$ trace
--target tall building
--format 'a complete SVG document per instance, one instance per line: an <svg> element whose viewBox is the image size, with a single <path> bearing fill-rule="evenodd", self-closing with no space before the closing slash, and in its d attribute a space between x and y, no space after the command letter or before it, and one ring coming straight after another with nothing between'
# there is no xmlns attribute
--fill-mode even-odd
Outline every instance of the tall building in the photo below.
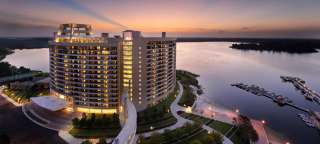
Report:
<svg viewBox="0 0 320 144"><path fill-rule="evenodd" d="M167 38L164 32L161 37L143 37L139 31L128 30L123 32L123 44L122 48L123 56L123 86L127 87L130 82L132 84L130 88L129 93L131 99L135 105L137 110L139 111L157 103L167 96L174 88L176 83L176 63L175 65L176 57L176 50L175 39L171 38Z"/></svg>
<svg viewBox="0 0 320 144"><path fill-rule="evenodd" d="M139 112L149 106L157 103L168 95L168 93L174 89L175 83L175 39L166 38L164 32L162 37L154 38L148 38L141 36L141 32L128 30L123 32L123 37L109 37L107 33L103 33L99 38L92 35L92 29L90 25L80 24L61 24L57 33L55 33L54 38L50 43L50 73L51 81L50 86L52 95L56 96L67 101L69 106L76 111L90 113L116 113L120 110L122 90L127 88L130 97Z"/></svg>
<svg viewBox="0 0 320 144"><path fill-rule="evenodd" d="M120 69L119 57L120 39L112 38L108 38L108 34L105 34L100 37L93 37L91 34L91 26L80 24L63 24L55 34L54 39L50 44L50 70L51 84L50 86L52 94L68 101L70 106L72 106L76 111L92 113L112 113L117 112L120 100L119 96L120 94Z"/></svg>

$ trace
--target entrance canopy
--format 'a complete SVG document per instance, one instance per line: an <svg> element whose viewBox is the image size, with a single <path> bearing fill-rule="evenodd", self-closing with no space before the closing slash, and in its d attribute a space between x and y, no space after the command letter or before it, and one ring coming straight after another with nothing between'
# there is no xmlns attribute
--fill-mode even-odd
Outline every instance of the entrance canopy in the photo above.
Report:
<svg viewBox="0 0 320 144"><path fill-rule="evenodd" d="M33 97L32 96L31 101L34 103L38 105L43 108L47 109L51 111L57 111L63 109L67 107L67 102L64 100L57 98L59 97L51 96L40 96L38 97Z"/></svg>

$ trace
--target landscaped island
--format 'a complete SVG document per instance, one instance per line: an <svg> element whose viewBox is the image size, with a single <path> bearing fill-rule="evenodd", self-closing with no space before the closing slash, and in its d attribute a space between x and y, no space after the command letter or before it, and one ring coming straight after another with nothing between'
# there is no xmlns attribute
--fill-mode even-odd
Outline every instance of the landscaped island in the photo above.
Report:
<svg viewBox="0 0 320 144"><path fill-rule="evenodd" d="M275 52L283 52L300 54L303 53L314 53L319 51L316 49L320 49L320 41L313 40L315 41L309 40L269 40L271 41L251 42L245 43L233 44L232 43L231 48L235 49L246 50L268 51Z"/></svg>

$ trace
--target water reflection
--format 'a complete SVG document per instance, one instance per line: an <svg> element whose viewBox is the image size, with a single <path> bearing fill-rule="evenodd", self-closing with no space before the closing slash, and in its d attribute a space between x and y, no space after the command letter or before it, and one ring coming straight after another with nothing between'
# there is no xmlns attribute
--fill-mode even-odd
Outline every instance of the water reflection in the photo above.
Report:
<svg viewBox="0 0 320 144"><path fill-rule="evenodd" d="M315 90L320 91L320 78L318 75L320 72L319 54L294 55L283 53L276 53L249 51L241 51L228 48L232 43L223 42L217 43L179 43L177 49L177 69L185 69L200 74L200 82L205 89L202 100L209 104L231 110L239 108L242 113L259 120L263 119L268 122L268 126L290 138L292 143L302 143L315 144L320 142L320 138L319 134L315 129L309 128L296 116L302 112L286 106L280 107L268 99L263 97L258 97L247 93L238 89L231 87L230 84L236 82L242 82L250 84L256 84L268 90L290 97L296 104L315 110L320 111L320 106L305 100L290 84L283 83L279 77L281 75L287 75L298 76L306 80L309 85Z"/></svg>
<svg viewBox="0 0 320 144"><path fill-rule="evenodd" d="M297 114L303 113L288 106L280 107L267 98L254 96L236 88L230 86L231 83L238 82L242 82L250 84L256 84L266 89L286 96L293 100L297 104L320 112L320 106L305 100L295 88L290 84L286 83L282 83L279 77L281 75L289 75L301 77L306 80L308 86L317 91L320 91L320 79L319 75L320 71L320 53L312 54L295 55L283 53L276 53L249 51L241 51L228 48L232 43L226 42L210 42L206 43L177 43L177 68L191 71L200 75L200 82L203 87L205 92L202 96L202 101L213 106L223 108L232 111L239 108L240 112L253 118L260 120L266 120L268 126L290 138L291 143L299 143L316 144L320 142L319 132L314 129L306 127L302 120L298 119ZM16 50L14 54L8 56L3 60L17 66L24 66L36 70L49 71L49 58L48 49L32 49L30 50Z"/></svg>
<svg viewBox="0 0 320 144"><path fill-rule="evenodd" d="M6 56L6 57L3 61L9 62L11 64L19 67L22 66L29 68L33 70L38 70L46 72L50 71L49 70L49 52L48 48L43 48L41 49L27 49L19 50L18 48L16 51L15 49L13 54Z"/></svg>

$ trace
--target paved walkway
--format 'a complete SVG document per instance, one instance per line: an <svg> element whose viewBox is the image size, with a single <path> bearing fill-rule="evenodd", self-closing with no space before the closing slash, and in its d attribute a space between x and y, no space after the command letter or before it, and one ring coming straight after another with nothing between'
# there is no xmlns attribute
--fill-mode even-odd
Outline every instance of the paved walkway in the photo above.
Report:
<svg viewBox="0 0 320 144"><path fill-rule="evenodd" d="M182 85L179 81L177 82L179 87L179 92L176 98L170 106L170 109L173 116L177 119L177 123L171 126L157 130L149 132L147 132L140 135L142 135L146 137L151 136L151 134L155 132L159 133L163 133L166 129L172 130L183 126L185 123L190 122L188 123L193 123L193 121L189 120L184 118L179 115L178 116L178 111L185 111L186 108L179 105L178 104L179 101L182 96L183 92L183 87ZM220 133L223 137L223 144L233 144L233 142L229 139L219 132L206 125L202 125L202 128L208 131L209 132L213 132Z"/></svg>
<svg viewBox="0 0 320 144"><path fill-rule="evenodd" d="M254 128L257 132L259 137L259 139L256 143L255 141L255 144L269 144L269 140L268 139L267 134L264 128L264 124L262 122L255 120L251 120L251 123Z"/></svg>
<svg viewBox="0 0 320 144"><path fill-rule="evenodd" d="M183 126L186 122L191 122L191 121L186 119L182 117L177 114L178 111L185 111L185 108L178 105L178 103L181 97L182 97L183 91L183 87L181 83L179 82L178 81L179 91L179 92L175 99L170 106L170 110L173 116L177 119L177 123L168 127L167 127L160 129L149 132L144 133L140 134L146 137L152 136L150 135L155 132L159 133L163 133L164 131L168 129L168 130L172 130Z"/></svg>
<svg viewBox="0 0 320 144"><path fill-rule="evenodd" d="M77 116L77 114L72 112L69 112L65 110L62 110L55 112L50 111L40 107L35 104L31 102L22 106L22 109L24 113L30 120L43 127L53 130L57 131L64 130L68 130L72 128L71 122L73 118Z"/></svg>
<svg viewBox="0 0 320 144"><path fill-rule="evenodd" d="M3 132L8 134L8 135L11 139L11 143L15 144L26 143L38 144L42 143L49 144L65 144L64 140L63 140L59 137L57 132L42 127L29 120L23 113L21 107L18 107L14 105L6 99L4 97L0 96L0 129L4 131Z"/></svg>

